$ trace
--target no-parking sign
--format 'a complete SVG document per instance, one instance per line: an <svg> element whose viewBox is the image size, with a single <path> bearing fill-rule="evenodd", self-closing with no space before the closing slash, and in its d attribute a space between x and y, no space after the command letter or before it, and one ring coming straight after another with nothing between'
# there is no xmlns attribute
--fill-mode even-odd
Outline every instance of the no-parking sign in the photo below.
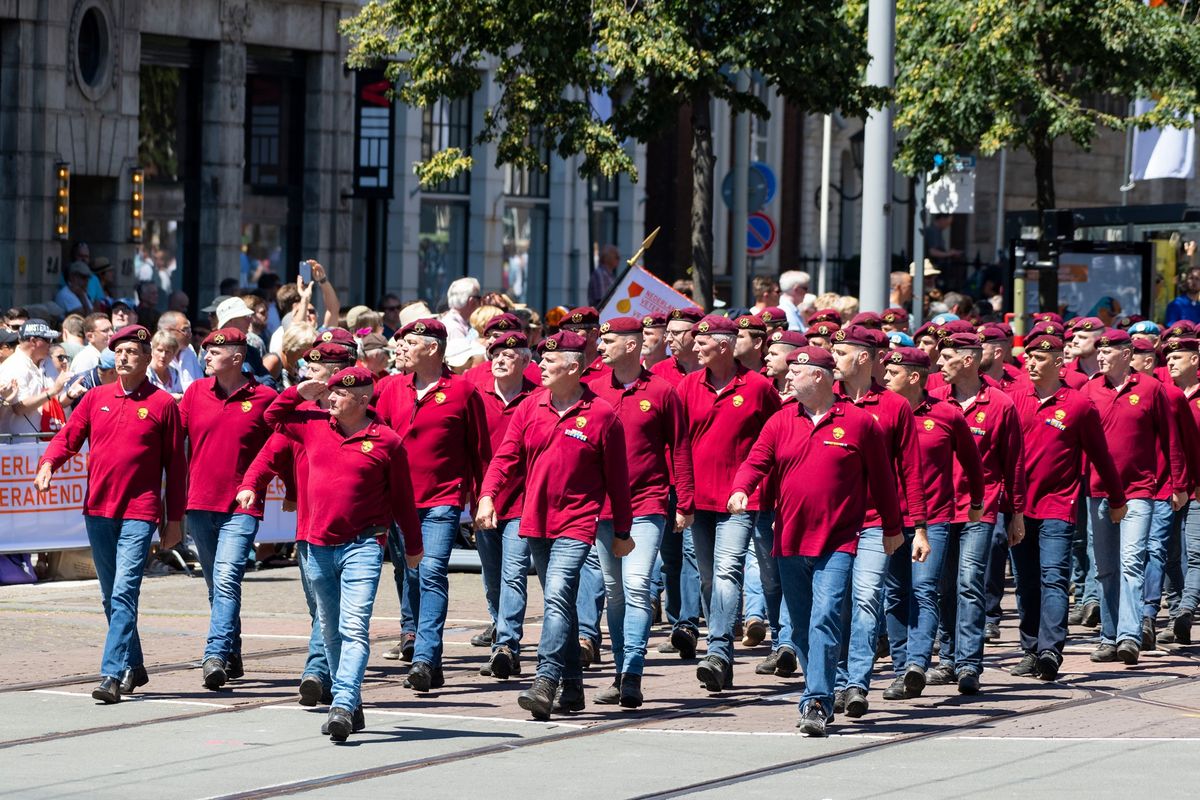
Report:
<svg viewBox="0 0 1200 800"><path fill-rule="evenodd" d="M747 254L752 257L760 256L766 253L775 243L777 233L775 223L767 214L760 212L755 212L748 215L747 230Z"/></svg>

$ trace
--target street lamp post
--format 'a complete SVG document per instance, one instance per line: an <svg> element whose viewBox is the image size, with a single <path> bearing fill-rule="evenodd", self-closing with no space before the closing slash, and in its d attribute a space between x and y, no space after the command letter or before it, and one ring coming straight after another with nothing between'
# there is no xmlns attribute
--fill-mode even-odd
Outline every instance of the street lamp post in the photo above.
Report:
<svg viewBox="0 0 1200 800"><path fill-rule="evenodd" d="M861 246L860 308L865 311L883 312L888 300L888 275L890 271L892 170L892 110L890 104L870 110L865 129L863 180L863 212ZM870 59L866 77L869 85L892 88L894 79L895 0L870 0L868 12L868 52Z"/></svg>

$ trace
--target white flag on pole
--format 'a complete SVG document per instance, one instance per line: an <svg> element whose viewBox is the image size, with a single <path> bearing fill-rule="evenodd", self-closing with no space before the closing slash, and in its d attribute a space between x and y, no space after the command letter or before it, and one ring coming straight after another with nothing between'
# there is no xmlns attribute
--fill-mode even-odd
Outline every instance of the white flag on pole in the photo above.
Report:
<svg viewBox="0 0 1200 800"><path fill-rule="evenodd" d="M675 308L699 307L691 299L677 292L639 264L628 269L618 284L614 287L600 313L601 323L619 316L641 317L653 313L667 314Z"/></svg>
<svg viewBox="0 0 1200 800"><path fill-rule="evenodd" d="M1191 179L1194 175L1195 128L1157 127L1145 131L1137 130L1133 131L1131 182L1164 178ZM1135 115L1146 114L1156 106L1156 101L1149 99L1135 100ZM1194 123L1194 116L1190 114L1185 117L1189 123Z"/></svg>

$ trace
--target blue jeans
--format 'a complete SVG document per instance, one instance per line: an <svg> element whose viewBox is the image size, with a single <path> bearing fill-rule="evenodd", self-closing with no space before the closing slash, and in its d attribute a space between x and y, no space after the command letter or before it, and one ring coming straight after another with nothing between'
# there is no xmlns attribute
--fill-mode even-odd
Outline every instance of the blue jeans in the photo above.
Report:
<svg viewBox="0 0 1200 800"><path fill-rule="evenodd" d="M958 673L969 670L981 675L985 621L985 585L988 562L990 555L994 523L981 522L977 523L957 523L950 526L942 577L940 601L943 631L942 645L939 657L940 663L951 665Z"/></svg>
<svg viewBox="0 0 1200 800"><path fill-rule="evenodd" d="M751 544L754 556L752 560L755 564L762 591L763 605L770 628L772 639L772 651L777 650L783 644L795 650L795 646L790 615L784 603L777 560L773 554L775 511L762 510L756 515Z"/></svg>
<svg viewBox="0 0 1200 800"><path fill-rule="evenodd" d="M475 531L475 548L481 564L481 576L489 618L494 627L497 623L501 579L503 543L503 523L497 519L497 528L489 530L479 529Z"/></svg>
<svg viewBox="0 0 1200 800"><path fill-rule="evenodd" d="M320 680L324 689L332 691L332 678L326 653L320 623L316 598L309 576L309 569L306 565L309 552L309 543L305 541L296 541L296 553L299 566L301 583L311 621L311 630L307 655L302 677L311 676Z"/></svg>
<svg viewBox="0 0 1200 800"><path fill-rule="evenodd" d="M597 529L597 546L602 569L607 606L607 621L616 672L642 675L653 614L651 599L651 581L653 569L663 535L665 520L663 515L634 516L631 533L635 549L623 558L614 557L611 551L614 534L611 520L601 520Z"/></svg>
<svg viewBox="0 0 1200 800"><path fill-rule="evenodd" d="M883 589L889 560L884 551L882 528L872 527L860 531L857 552L852 567L851 589L843 601L841 616L841 637L836 685L839 690L854 686L868 691L876 653L879 631L883 616Z"/></svg>
<svg viewBox="0 0 1200 800"><path fill-rule="evenodd" d="M1127 514L1119 525L1113 524L1109 515L1109 504L1107 498L1089 498L1089 510L1098 580L1100 589L1099 598L1101 614L1101 642L1112 645L1127 639L1140 644L1143 615L1146 553L1153 517L1153 501L1148 499L1131 499L1127 501Z"/></svg>
<svg viewBox="0 0 1200 800"><path fill-rule="evenodd" d="M85 515L85 525L102 594L103 607L108 625L100 672L102 676L120 679L125 668L145 666L137 626L138 605L144 569L156 525L148 521Z"/></svg>
<svg viewBox="0 0 1200 800"><path fill-rule="evenodd" d="M325 546L310 544L304 566L316 598L327 657L333 679L333 705L351 711L361 705L361 686L370 651L369 624L381 572L383 553L373 534L364 534L349 543Z"/></svg>
<svg viewBox="0 0 1200 800"><path fill-rule="evenodd" d="M899 674L912 664L926 670L930 667L933 643L937 632L939 613L938 587L942 572L949 530L949 524L941 523L927 526L927 537L930 547L930 553L924 562L912 562L912 543L915 536L915 529L906 529L904 543L889 557L884 590L885 617L893 668Z"/></svg>
<svg viewBox="0 0 1200 800"><path fill-rule="evenodd" d="M692 528L688 527L682 531L666 531L660 550L663 569L666 599L665 612L667 619L673 627L686 627L697 633L699 629L701 610L701 591L699 574L692 534Z"/></svg>
<svg viewBox="0 0 1200 800"><path fill-rule="evenodd" d="M1088 603L1099 603L1099 587L1096 575L1096 566L1094 558L1092 527L1089 519L1088 502L1089 498L1081 494L1078 505L1078 511L1074 537L1072 541L1072 565L1071 580L1075 587L1074 598L1076 604L1081 606Z"/></svg>
<svg viewBox="0 0 1200 800"><path fill-rule="evenodd" d="M710 597L707 619L708 625L707 654L720 657L726 664L733 665L733 628L741 607L744 557L751 537L756 513L732 514L697 510L692 527L693 537L701 579L701 593Z"/></svg>
<svg viewBox="0 0 1200 800"><path fill-rule="evenodd" d="M743 603L740 618L744 620L755 618L766 621L767 617L767 607L760 576L759 563L752 542L748 546L743 562Z"/></svg>
<svg viewBox="0 0 1200 800"><path fill-rule="evenodd" d="M1022 541L1011 548L1013 560L1021 647L1024 652L1038 654L1051 650L1061 656L1068 632L1068 595L1074 525L1064 520L1024 518L1025 535Z"/></svg>
<svg viewBox="0 0 1200 800"><path fill-rule="evenodd" d="M841 635L841 610L848 592L854 557L847 553L837 552L819 557L791 556L777 559L784 596L793 625L797 656L805 679L805 687L799 706L802 713L810 702L819 701L828 721L833 715L833 693Z"/></svg>
<svg viewBox="0 0 1200 800"><path fill-rule="evenodd" d="M211 612L210 625L203 658L217 658L227 661L231 656L241 657L241 584L260 521L247 514L204 511L188 511L186 515L187 529L194 541L207 585Z"/></svg>
<svg viewBox="0 0 1200 800"><path fill-rule="evenodd" d="M985 584L985 615L987 623L999 624L1002 615L1001 606L1005 585L1005 568L1010 556L1007 538L1007 516L999 513L992 532L992 538Z"/></svg>
<svg viewBox="0 0 1200 800"><path fill-rule="evenodd" d="M405 556L405 547L403 537L398 526L392 524L389 529L387 540L388 557L393 567L393 574L401 611L401 634L416 634L415 608L419 605L419 569L411 569L407 567Z"/></svg>
<svg viewBox="0 0 1200 800"><path fill-rule="evenodd" d="M1171 530L1175 515L1169 500L1155 500L1153 503L1146 555L1143 616L1149 619L1154 620L1161 606L1164 578L1164 574L1169 568L1167 560ZM1178 575L1178 564L1174 572Z"/></svg>
<svg viewBox="0 0 1200 800"><path fill-rule="evenodd" d="M1181 527L1182 548L1185 565L1179 610L1194 612L1200 604L1200 503L1192 499L1184 509Z"/></svg>
<svg viewBox="0 0 1200 800"><path fill-rule="evenodd" d="M604 609L605 595L605 580L602 573L598 546L594 545L588 554L581 571L579 587L577 595L577 622L579 638L589 640L598 648L601 641L600 619Z"/></svg>
<svg viewBox="0 0 1200 800"><path fill-rule="evenodd" d="M520 517L506 520L498 520L498 528L502 541L500 576L496 621L496 633L493 650L502 646L507 647L515 654L519 653L527 602L527 576L531 562L528 541L518 535L520 523Z"/></svg>
<svg viewBox="0 0 1200 800"><path fill-rule="evenodd" d="M582 679L576 604L582 567L592 546L584 542L563 537L554 539L542 538L528 538L530 556L542 586L545 604L542 633L539 641L537 675L557 683L561 680Z"/></svg>
<svg viewBox="0 0 1200 800"><path fill-rule="evenodd" d="M417 631L413 662L421 661L434 666L440 665L443 652L443 635L448 605L448 564L459 526L461 511L460 506L439 506L417 510L421 522L424 553L418 569L418 596L413 606L417 619ZM410 588L410 603L414 602Z"/></svg>

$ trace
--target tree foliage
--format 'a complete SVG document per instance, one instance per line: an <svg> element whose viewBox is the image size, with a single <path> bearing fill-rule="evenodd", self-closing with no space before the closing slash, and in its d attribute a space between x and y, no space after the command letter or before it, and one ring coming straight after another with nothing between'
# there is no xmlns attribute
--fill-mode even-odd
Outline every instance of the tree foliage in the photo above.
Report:
<svg viewBox="0 0 1200 800"><path fill-rule="evenodd" d="M896 127L903 138L898 145L897 168L911 175L932 167L934 155L977 150L986 156L1006 147L1024 148L1034 156L1039 209L1054 207L1053 146L1063 136L1086 150L1101 126L1123 130L1129 123L1143 128L1179 122L1179 115L1200 110L1195 67L1200 56L1200 31L1193 18L1195 2L1169 2L1151 8L1141 0L897 0L897 38ZM1150 113L1132 116L1123 109L1135 97L1155 97L1159 103Z"/></svg>

